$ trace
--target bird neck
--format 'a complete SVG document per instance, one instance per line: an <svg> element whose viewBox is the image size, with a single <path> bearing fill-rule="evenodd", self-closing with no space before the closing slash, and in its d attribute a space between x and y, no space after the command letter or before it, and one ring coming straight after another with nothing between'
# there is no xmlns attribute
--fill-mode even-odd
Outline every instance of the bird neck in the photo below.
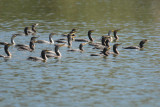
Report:
<svg viewBox="0 0 160 107"><path fill-rule="evenodd" d="M31 42L30 40L30 44L29 45L31 50L33 51L35 49L35 45L32 40Z"/></svg>
<svg viewBox="0 0 160 107"><path fill-rule="evenodd" d="M68 41L68 47L71 47L72 45L72 41L70 41L72 40Z"/></svg>
<svg viewBox="0 0 160 107"><path fill-rule="evenodd" d="M72 39L70 33L67 37L68 47L71 47L72 45Z"/></svg>
<svg viewBox="0 0 160 107"><path fill-rule="evenodd" d="M49 36L49 39L50 43L54 43L53 38L52 40L52 36Z"/></svg>
<svg viewBox="0 0 160 107"><path fill-rule="evenodd" d="M144 44L144 42L140 42L139 45L140 48L143 48Z"/></svg>
<svg viewBox="0 0 160 107"><path fill-rule="evenodd" d="M115 39L119 39L119 37L117 35L117 31L115 31L113 32Z"/></svg>
<svg viewBox="0 0 160 107"><path fill-rule="evenodd" d="M25 27L24 31L25 35L28 35L28 27Z"/></svg>
<svg viewBox="0 0 160 107"><path fill-rule="evenodd" d="M117 50L117 46L113 46L113 52L117 54L119 54L119 51Z"/></svg>
<svg viewBox="0 0 160 107"><path fill-rule="evenodd" d="M57 45L55 48L55 52L57 56L61 56L61 53L59 51L59 47Z"/></svg>
<svg viewBox="0 0 160 107"><path fill-rule="evenodd" d="M35 26L32 26L32 30L35 34L37 32Z"/></svg>
<svg viewBox="0 0 160 107"><path fill-rule="evenodd" d="M108 56L109 54L108 55L105 51L104 55Z"/></svg>
<svg viewBox="0 0 160 107"><path fill-rule="evenodd" d="M80 51L83 51L83 45L81 43L79 47Z"/></svg>
<svg viewBox="0 0 160 107"><path fill-rule="evenodd" d="M93 41L93 38L91 36L91 32L88 32L88 37L90 41Z"/></svg>
<svg viewBox="0 0 160 107"><path fill-rule="evenodd" d="M105 38L103 37L102 36L101 43L104 47L105 45Z"/></svg>
<svg viewBox="0 0 160 107"><path fill-rule="evenodd" d="M104 55L108 56L108 52L107 54L108 49L106 48L104 48L102 52Z"/></svg>
<svg viewBox="0 0 160 107"><path fill-rule="evenodd" d="M46 52L44 51L41 52L41 57L45 60L47 60L48 59L46 55Z"/></svg>
<svg viewBox="0 0 160 107"><path fill-rule="evenodd" d="M11 44L15 44L14 39L14 37L11 37Z"/></svg>
<svg viewBox="0 0 160 107"><path fill-rule="evenodd" d="M109 40L106 40L105 45L108 47L110 47L109 42Z"/></svg>
<svg viewBox="0 0 160 107"><path fill-rule="evenodd" d="M6 56L11 56L11 54L8 49L8 46L6 46L4 47L5 53L8 55Z"/></svg>

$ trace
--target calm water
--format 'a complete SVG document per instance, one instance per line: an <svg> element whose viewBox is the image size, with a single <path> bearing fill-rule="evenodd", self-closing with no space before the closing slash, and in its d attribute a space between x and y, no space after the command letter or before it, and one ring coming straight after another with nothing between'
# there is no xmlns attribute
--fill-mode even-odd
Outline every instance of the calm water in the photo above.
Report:
<svg viewBox="0 0 160 107"><path fill-rule="evenodd" d="M73 28L79 28L77 35L77 38L87 38L87 30L94 29L93 37L96 41L100 41L101 36L107 34L108 30L117 29L123 29L118 32L120 39L116 43L123 43L118 49L121 55L115 56L111 55L107 57L91 57L90 53L99 53L99 50L93 50L91 46L88 45L84 46L85 51L84 53L74 52L68 52L66 47L61 48L62 57L59 59L50 58L46 63L28 61L25 59L29 56L40 56L40 51L43 49L53 49L55 45L40 44L36 44L36 50L32 54L31 52L17 51L15 47L10 47L9 49L14 57L8 60L0 59L0 107L56 107L60 106L79 107L112 107L116 106L121 107L127 106L132 107L138 106L145 107L159 107L160 105L159 99L160 99L160 41L160 31L159 33L160 25L160 4L159 0L98 0L95 1L91 0L55 0L50 1L44 0L0 0L0 41L10 42L11 35L15 33L23 32L24 27L32 25L34 23L39 23L38 30L39 39L48 40L49 33L54 32L57 34L52 38L55 39L62 38L61 34L69 32ZM137 50L125 50L121 48L130 45L137 45L143 39L147 39L150 41L145 44L145 48L141 51ZM15 43L29 44L30 36L27 37L23 36L15 37ZM73 42L73 49L78 48L79 42ZM0 54L5 55L3 48L3 46L0 46ZM115 43L112 41L111 46Z"/></svg>

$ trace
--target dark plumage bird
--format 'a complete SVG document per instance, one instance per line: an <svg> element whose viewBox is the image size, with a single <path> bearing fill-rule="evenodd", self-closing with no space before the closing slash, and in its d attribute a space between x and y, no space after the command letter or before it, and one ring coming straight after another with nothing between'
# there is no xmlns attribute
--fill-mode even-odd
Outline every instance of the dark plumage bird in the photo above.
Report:
<svg viewBox="0 0 160 107"><path fill-rule="evenodd" d="M12 54L10 53L8 49L12 44L5 44L4 46L4 50L7 55L8 56L0 55L0 57L7 58L11 58Z"/></svg>
<svg viewBox="0 0 160 107"><path fill-rule="evenodd" d="M35 48L35 44L33 43L37 42L34 40L39 37L31 37L29 45L18 44L16 45L17 49L17 50L22 51L28 51L32 52Z"/></svg>
<svg viewBox="0 0 160 107"><path fill-rule="evenodd" d="M117 49L119 45L122 45L120 44L114 44L113 47L113 52L110 52L110 54L114 54L118 55L119 53L119 51Z"/></svg>
<svg viewBox="0 0 160 107"><path fill-rule="evenodd" d="M92 46L96 46L102 44L99 42L94 42L94 39L92 37L92 35L91 35L94 30L89 30L88 33L89 43L88 44Z"/></svg>
<svg viewBox="0 0 160 107"><path fill-rule="evenodd" d="M26 59L28 60L37 61L41 61L46 62L48 58L47 59L46 52L49 50L42 50L41 53L41 57L31 57L31 56Z"/></svg>
<svg viewBox="0 0 160 107"><path fill-rule="evenodd" d="M115 38L114 41L118 40L119 38L117 34L117 32L121 29L115 29L117 30L112 30L114 37Z"/></svg>
<svg viewBox="0 0 160 107"><path fill-rule="evenodd" d="M55 50L54 48L55 52L55 54L53 54L54 52L50 51L48 51L46 55L48 58L52 57L56 58L61 57L61 54L59 50L60 47L65 46L65 44L55 44Z"/></svg>
<svg viewBox="0 0 160 107"><path fill-rule="evenodd" d="M91 56L104 56L102 55L108 56L110 54L118 55L119 53L119 51L117 49L119 45L122 45L120 44L114 44L113 47L113 52L109 52L110 47L105 46L103 50L103 52L102 50L100 54L91 54Z"/></svg>
<svg viewBox="0 0 160 107"><path fill-rule="evenodd" d="M123 49L141 49L145 46L143 45L149 40L145 39L141 41L140 40L139 46L133 46L123 47Z"/></svg>
<svg viewBox="0 0 160 107"><path fill-rule="evenodd" d="M45 43L50 44L54 44L54 40L52 38L53 35L55 35L55 33L50 33L49 36L49 41L43 40L36 40L35 44L36 43L41 43L39 44Z"/></svg>
<svg viewBox="0 0 160 107"><path fill-rule="evenodd" d="M88 35L89 41L88 39L76 38L75 37L74 41L81 42L93 42L93 37L92 39L91 35L94 30L90 30L88 31Z"/></svg>
<svg viewBox="0 0 160 107"><path fill-rule="evenodd" d="M80 51L80 52L84 51L83 46L87 44L88 43L82 43L79 45L79 49L71 49L67 51Z"/></svg>
<svg viewBox="0 0 160 107"><path fill-rule="evenodd" d="M74 28L67 34L62 34L62 36L68 36L68 34L73 34L71 35L75 37L75 32L76 34L77 30L78 29Z"/></svg>
<svg viewBox="0 0 160 107"><path fill-rule="evenodd" d="M90 54L90 56L107 56L111 53L109 53L109 48L108 47L104 47L103 50L103 52L102 50L100 54Z"/></svg>
<svg viewBox="0 0 160 107"><path fill-rule="evenodd" d="M109 42L110 42L109 38L105 36L102 36L101 43L102 44L98 44L98 42L94 47L93 49L104 49L102 48L106 47L110 48Z"/></svg>
<svg viewBox="0 0 160 107"><path fill-rule="evenodd" d="M25 27L24 30L25 35L28 36L28 35L37 33L36 28L39 24L37 23L35 24L33 24L31 28L29 27Z"/></svg>
<svg viewBox="0 0 160 107"><path fill-rule="evenodd" d="M105 46L102 52L102 53L104 56L108 56L109 54L109 49L111 48L106 47Z"/></svg>

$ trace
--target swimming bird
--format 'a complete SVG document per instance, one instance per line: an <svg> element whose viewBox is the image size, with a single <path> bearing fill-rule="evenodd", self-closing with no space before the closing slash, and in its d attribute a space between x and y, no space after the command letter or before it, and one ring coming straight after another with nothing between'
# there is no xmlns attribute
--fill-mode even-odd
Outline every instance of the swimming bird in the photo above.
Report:
<svg viewBox="0 0 160 107"><path fill-rule="evenodd" d="M88 43L82 43L79 45L79 49L71 49L66 51L80 51L80 52L84 51L83 46L87 44Z"/></svg>
<svg viewBox="0 0 160 107"><path fill-rule="evenodd" d="M118 55L119 53L119 51L117 49L119 45L122 45L120 44L114 44L113 47L113 52L110 52L110 54L114 54Z"/></svg>
<svg viewBox="0 0 160 107"><path fill-rule="evenodd" d="M37 33L36 27L40 24L37 23L35 24L33 24L32 27L32 31L35 33Z"/></svg>
<svg viewBox="0 0 160 107"><path fill-rule="evenodd" d="M12 44L5 44L4 46L4 50L7 55L8 56L0 55L0 57L7 58L11 58L12 54L10 53L8 49Z"/></svg>
<svg viewBox="0 0 160 107"><path fill-rule="evenodd" d="M115 38L114 41L118 40L119 38L117 34L117 32L121 29L115 29L117 30L112 30L114 37Z"/></svg>
<svg viewBox="0 0 160 107"><path fill-rule="evenodd" d="M102 50L100 54L90 54L90 56L107 56L111 53L109 53L109 48L108 47L104 47L103 50L103 52Z"/></svg>
<svg viewBox="0 0 160 107"><path fill-rule="evenodd" d="M75 37L74 41L81 42L93 42L93 39L91 35L94 30L90 30L88 31L88 35L89 41L88 39L76 38Z"/></svg>
<svg viewBox="0 0 160 107"><path fill-rule="evenodd" d="M89 30L88 33L88 37L90 41L88 43L89 45L97 47L96 46L104 45L105 38L106 37L102 36L101 42L94 42L94 40L91 35L91 33L95 30Z"/></svg>
<svg viewBox="0 0 160 107"><path fill-rule="evenodd" d="M30 27L25 27L24 30L25 35L28 36L29 34L33 34L32 35L36 33L37 33L36 28L39 24L37 23L35 24L33 24L30 29Z"/></svg>
<svg viewBox="0 0 160 107"><path fill-rule="evenodd" d="M117 49L119 45L122 45L120 44L114 44L113 47L113 52L109 52L110 47L106 46L104 47L103 52L102 50L100 54L102 54L108 56L110 54L118 55L119 53L119 51ZM107 52L106 49L105 48L107 48ZM96 56L96 55L95 54L95 56ZM98 55L97 54L97 56L98 56Z"/></svg>
<svg viewBox="0 0 160 107"><path fill-rule="evenodd" d="M123 49L141 49L145 46L143 45L149 40L145 39L141 41L140 40L139 46L133 46L123 47Z"/></svg>
<svg viewBox="0 0 160 107"><path fill-rule="evenodd" d="M11 45L15 45L14 38L18 35L14 34L13 34L11 38ZM0 45L5 45L10 43L4 42L0 42Z"/></svg>
<svg viewBox="0 0 160 107"><path fill-rule="evenodd" d="M17 50L22 51L28 51L32 52L35 48L35 44L33 43L37 42L34 40L39 37L31 37L29 45L18 44L16 45L17 49Z"/></svg>
<svg viewBox="0 0 160 107"><path fill-rule="evenodd" d="M105 36L102 36L101 43L102 44L97 43L95 44L93 49L104 49L102 48L106 47L110 48L109 42L110 42L109 38Z"/></svg>
<svg viewBox="0 0 160 107"><path fill-rule="evenodd" d="M46 62L48 58L47 59L46 52L49 50L42 50L41 53L41 57L31 57L31 56L26 59L28 60L37 61L41 61Z"/></svg>
<svg viewBox="0 0 160 107"><path fill-rule="evenodd" d="M106 48L105 46L102 52L102 53L104 56L108 56L110 54L109 51L110 48L106 46Z"/></svg>
<svg viewBox="0 0 160 107"><path fill-rule="evenodd" d="M45 43L50 44L54 44L54 40L52 38L53 35L55 35L55 33L50 33L49 36L49 41L43 40L36 40L35 44L36 43L41 43L39 44Z"/></svg>
<svg viewBox="0 0 160 107"><path fill-rule="evenodd" d="M80 38L75 38L74 41L83 42L92 42L93 41L93 37L92 39L91 35L94 30L89 30L88 32L88 36L89 40Z"/></svg>
<svg viewBox="0 0 160 107"><path fill-rule="evenodd" d="M46 55L48 58L52 57L57 58L62 56L59 50L60 47L65 46L65 44L55 44L55 48L54 51L55 49L55 54L51 54L53 53L49 54L48 55L49 51L48 52ZM52 51L51 50L51 52L52 52Z"/></svg>
<svg viewBox="0 0 160 107"><path fill-rule="evenodd" d="M68 36L68 34L73 34L71 35L74 36L75 36L76 31L77 33L77 28L74 28L67 34L62 34L62 36Z"/></svg>

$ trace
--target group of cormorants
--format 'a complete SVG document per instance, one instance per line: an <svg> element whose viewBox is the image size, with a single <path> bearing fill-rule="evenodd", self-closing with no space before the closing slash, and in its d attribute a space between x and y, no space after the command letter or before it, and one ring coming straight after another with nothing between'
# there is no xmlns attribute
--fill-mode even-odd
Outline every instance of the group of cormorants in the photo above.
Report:
<svg viewBox="0 0 160 107"><path fill-rule="evenodd" d="M48 58L55 57L53 58L61 57L61 52L60 54L59 48L63 46L67 46L69 48L68 51L78 51L82 52L84 51L83 46L87 44L92 46L94 50L95 49L100 49L100 53L96 54L90 54L90 56L107 56L111 54L118 55L119 53L119 51L117 49L118 46L122 44L120 44L116 43L116 42L119 38L117 34L117 32L121 29L111 30L109 31L107 35L101 37L101 42L95 42L95 41L92 37L92 32L93 34L94 30L89 30L88 33L88 39L78 38L76 38L76 35L77 29L73 29L67 34L63 34L62 36L66 37L62 39L54 40L52 39L53 35L57 35L54 33L50 33L49 36L49 41L41 40L37 40L38 37L34 36L31 37L29 45L20 44L16 44L14 41L14 38L18 36L25 35L25 36L34 35L37 33L36 26L37 28L38 24L34 24L30 27L25 27L24 29L24 33L20 34L13 34L11 38L11 43L4 42L0 42L0 45L4 45L4 50L7 55L8 56L2 55L0 55L0 57L7 58L11 58L12 54L10 53L8 49L10 46L14 46L20 51L29 51L31 52L35 50L35 44L38 43L42 43L55 44L55 47L54 52L50 50L44 49L41 52L41 57L31 57L31 56L27 58L28 60L37 61L43 61L45 62ZM146 39L140 41L139 46L135 46L123 47L123 49L142 49L144 45L148 40ZM83 42L79 44L79 49L70 49L72 46L72 42ZM115 43L115 44L113 46L113 52L110 52L110 42L114 41ZM114 39L112 38L111 34L113 31ZM56 45L55 43L56 41Z"/></svg>

